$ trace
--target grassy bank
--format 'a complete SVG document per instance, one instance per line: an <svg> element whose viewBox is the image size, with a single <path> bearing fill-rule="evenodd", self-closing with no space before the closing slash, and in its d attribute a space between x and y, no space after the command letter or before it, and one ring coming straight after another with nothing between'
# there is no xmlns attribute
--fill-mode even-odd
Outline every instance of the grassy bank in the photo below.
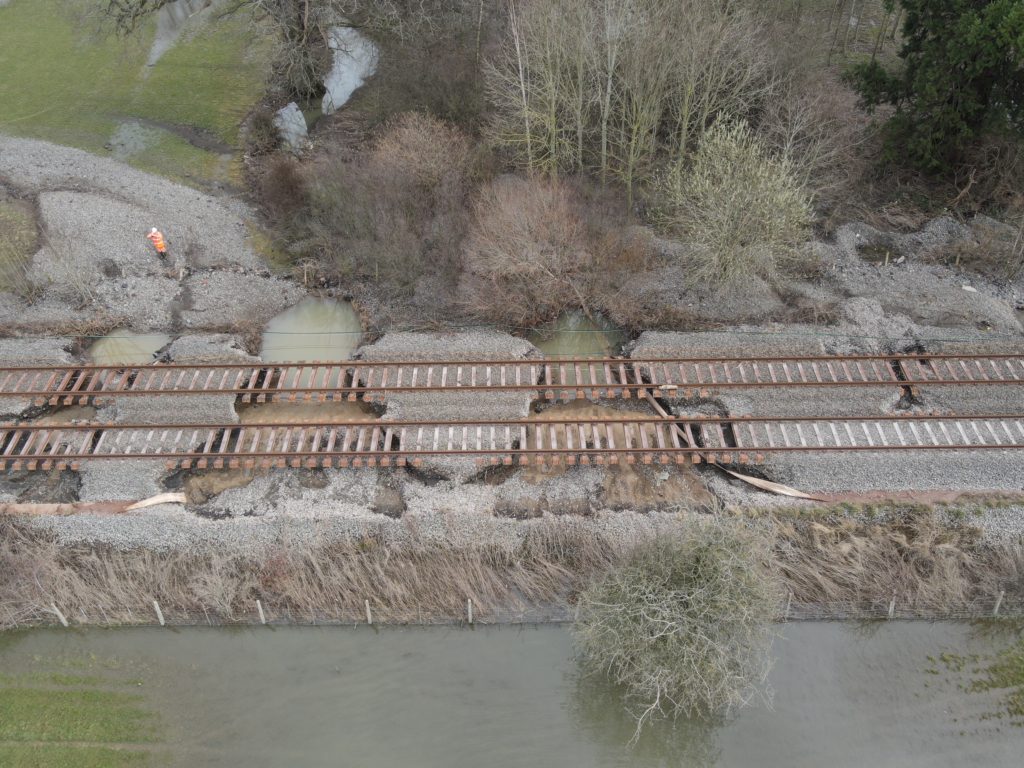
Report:
<svg viewBox="0 0 1024 768"><path fill-rule="evenodd" d="M262 94L266 74L263 41L255 40L244 14L185 34L152 68L145 65L156 32L152 21L138 35L126 41L93 34L94 25L75 16L81 6L56 0L15 0L0 10L0 132L47 140L105 155L121 123L133 119L147 121L144 133L119 151L128 162L140 168L198 184L229 181L236 173L219 150L238 148L240 121ZM194 143L197 130L205 140L199 147Z"/></svg>
<svg viewBox="0 0 1024 768"><path fill-rule="evenodd" d="M35 657L28 669L6 670L0 677L0 764L9 768L114 768L156 765L164 763L160 751L160 727L156 716L147 708L145 698L136 692L143 682L126 677L96 658L68 659L50 659Z"/></svg>
<svg viewBox="0 0 1024 768"><path fill-rule="evenodd" d="M155 624L154 599L170 623L258 622L257 599L270 620L302 623L363 621L368 600L376 623L410 623L463 620L469 598L478 621L513 621L522 616L570 618L579 589L610 567L631 556L633 546L679 527L699 524L700 516L683 515L651 525L620 523L610 526L567 515L523 524L516 534L502 532L503 546L481 544L457 546L422 539L400 522L402 543L394 543L386 532L356 540L295 543L283 540L262 553L205 546L182 551L120 550L90 546L62 546L41 530L15 518L0 519L0 628L55 622L55 604L72 623ZM1002 615L1014 614L1024 606L1024 549L1019 545L990 545L979 541L973 528L945 526L934 513L893 509L883 525L827 516L805 521L766 517L747 523L764 533L790 603L788 617L885 617L893 598L898 617L963 617L991 615L996 597L1003 591ZM478 534L482 540L495 534L484 526Z"/></svg>

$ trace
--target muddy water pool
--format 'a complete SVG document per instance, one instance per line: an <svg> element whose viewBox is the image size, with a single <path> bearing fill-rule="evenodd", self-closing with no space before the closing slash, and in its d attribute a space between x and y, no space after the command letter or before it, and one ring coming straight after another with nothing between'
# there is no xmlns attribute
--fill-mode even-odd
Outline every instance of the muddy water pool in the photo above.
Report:
<svg viewBox="0 0 1024 768"><path fill-rule="evenodd" d="M118 329L99 339L90 346L88 353L91 362L100 365L125 364L132 365L145 365L153 362L155 353L171 341L171 337L163 334L153 333L136 333L122 329Z"/></svg>
<svg viewBox="0 0 1024 768"><path fill-rule="evenodd" d="M530 333L528 339L549 358L600 357L607 357L618 353L621 346L627 339L627 335L600 314L589 317L580 310L563 313L557 320Z"/></svg>
<svg viewBox="0 0 1024 768"><path fill-rule="evenodd" d="M1024 730L985 717L994 700L960 690L963 680L933 662L940 653L986 654L1007 641L960 623L895 622L862 626L846 623L797 623L786 625L775 645L774 706L752 706L728 723L652 728L632 747L626 746L633 728L612 689L578 677L568 630L552 626L525 628L321 628L46 630L0 635L0 671L7 675L38 672L41 665L90 660L90 669L123 670L162 724L162 746L175 766L358 766L362 768L579 767L808 766L1018 766L1024 743Z"/></svg>
<svg viewBox="0 0 1024 768"><path fill-rule="evenodd" d="M328 299L307 298L270 320L264 332L260 354L265 362L317 361L336 361L348 359L359 343L363 331L357 314L350 303Z"/></svg>

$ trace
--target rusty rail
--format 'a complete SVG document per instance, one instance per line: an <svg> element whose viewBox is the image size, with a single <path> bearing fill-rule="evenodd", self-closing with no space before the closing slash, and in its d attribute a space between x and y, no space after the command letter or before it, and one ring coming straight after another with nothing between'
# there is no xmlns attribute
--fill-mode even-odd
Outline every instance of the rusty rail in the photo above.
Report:
<svg viewBox="0 0 1024 768"><path fill-rule="evenodd" d="M1024 450L1024 416L939 416L922 414L873 418L727 417L626 418L622 419L425 422L417 421L285 424L157 425L83 424L52 426L0 425L0 470L76 468L82 460L115 459L164 459L169 467L371 466L416 464L430 456L470 457L495 464L543 462L590 463L696 463L745 464L762 462L768 454L822 452L939 450L943 451Z"/></svg>
<svg viewBox="0 0 1024 768"><path fill-rule="evenodd" d="M0 368L0 396L30 399L39 405L82 404L121 396L198 395L234 395L246 402L334 400L382 400L392 393L423 391L526 391L546 400L642 396L644 390L656 390L667 397L687 397L724 389L796 387L938 386L1015 385L1024 383L1024 355L884 355L690 358L456 361L362 361L261 364L173 364L142 366L9 366Z"/></svg>

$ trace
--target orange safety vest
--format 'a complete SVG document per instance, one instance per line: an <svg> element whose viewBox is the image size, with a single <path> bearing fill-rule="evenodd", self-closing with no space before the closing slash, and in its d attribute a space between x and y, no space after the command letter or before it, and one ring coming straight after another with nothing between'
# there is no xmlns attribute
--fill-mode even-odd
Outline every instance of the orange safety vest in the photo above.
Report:
<svg viewBox="0 0 1024 768"><path fill-rule="evenodd" d="M150 239L157 251L161 253L166 251L166 245L162 233L158 232L147 234L147 238Z"/></svg>

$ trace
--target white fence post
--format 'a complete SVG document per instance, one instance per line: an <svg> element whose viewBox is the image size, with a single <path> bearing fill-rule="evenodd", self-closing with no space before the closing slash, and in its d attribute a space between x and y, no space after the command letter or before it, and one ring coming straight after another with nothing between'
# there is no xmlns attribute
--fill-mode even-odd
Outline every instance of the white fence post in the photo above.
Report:
<svg viewBox="0 0 1024 768"><path fill-rule="evenodd" d="M473 606L471 598L467 600L467 611L468 623L472 626L474 622L473 615Z"/></svg>
<svg viewBox="0 0 1024 768"><path fill-rule="evenodd" d="M51 604L51 608L54 613L57 617L60 622L65 628L69 626L68 622L66 618L53 602Z"/></svg>
<svg viewBox="0 0 1024 768"><path fill-rule="evenodd" d="M999 594L993 610L993 617L997 617L999 613L1000 607L1005 595L1005 590L1000 590Z"/></svg>
<svg viewBox="0 0 1024 768"><path fill-rule="evenodd" d="M373 624L370 603L367 598L364 602L367 624L371 625Z"/></svg>
<svg viewBox="0 0 1024 768"><path fill-rule="evenodd" d="M890 602L888 610L888 618L891 619L894 617L894 613L896 600L896 595L894 594Z"/></svg>
<svg viewBox="0 0 1024 768"><path fill-rule="evenodd" d="M792 590L789 590L787 600L784 618L787 622L789 619L793 594Z"/></svg>
<svg viewBox="0 0 1024 768"><path fill-rule="evenodd" d="M266 620L263 608L259 599L256 600L256 605L258 612L260 618L261 624L266 625Z"/></svg>
<svg viewBox="0 0 1024 768"><path fill-rule="evenodd" d="M165 626L165 620L158 602L154 599L152 602L154 609L159 622L160 626Z"/></svg>

